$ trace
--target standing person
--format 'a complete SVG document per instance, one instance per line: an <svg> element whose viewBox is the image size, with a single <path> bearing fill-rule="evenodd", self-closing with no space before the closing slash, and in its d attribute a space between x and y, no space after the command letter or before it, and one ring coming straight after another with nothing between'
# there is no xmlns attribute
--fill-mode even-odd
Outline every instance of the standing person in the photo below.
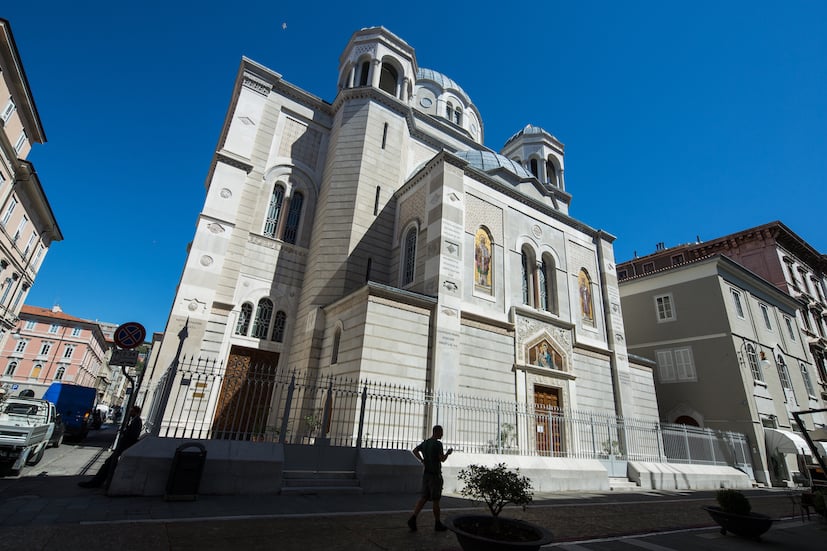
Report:
<svg viewBox="0 0 827 551"><path fill-rule="evenodd" d="M140 417L141 409L139 406L135 405L130 409L129 420L125 429L120 436L116 448L104 463L91 480L79 482L78 485L85 488L94 488L103 486L114 471L115 467L120 456L124 451L136 443L140 439L142 428L142 421Z"/></svg>
<svg viewBox="0 0 827 551"><path fill-rule="evenodd" d="M440 440L443 435L443 426L437 425L433 427L432 436L413 449L413 453L424 467L421 496L415 506L413 513L407 522L411 531L417 531L417 517L427 501L432 501L433 512L436 531L443 531L447 529L440 519L440 503L443 487L443 480L441 470L441 465L454 450L449 448L446 453L443 453L443 446Z"/></svg>

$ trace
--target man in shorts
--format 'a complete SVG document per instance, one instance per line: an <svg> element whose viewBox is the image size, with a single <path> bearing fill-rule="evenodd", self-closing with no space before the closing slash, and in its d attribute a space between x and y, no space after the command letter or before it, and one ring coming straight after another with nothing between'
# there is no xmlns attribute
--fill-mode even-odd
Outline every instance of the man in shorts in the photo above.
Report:
<svg viewBox="0 0 827 551"><path fill-rule="evenodd" d="M433 429L432 436L413 449L413 453L424 467L421 496L415 506L413 513L407 523L411 531L417 531L417 517L427 501L433 501L433 513L435 521L435 531L441 531L447 530L440 520L440 502L443 486L443 480L441 472L441 465L454 450L449 448L446 453L443 453L443 446L440 440L443 435L443 428L437 424Z"/></svg>

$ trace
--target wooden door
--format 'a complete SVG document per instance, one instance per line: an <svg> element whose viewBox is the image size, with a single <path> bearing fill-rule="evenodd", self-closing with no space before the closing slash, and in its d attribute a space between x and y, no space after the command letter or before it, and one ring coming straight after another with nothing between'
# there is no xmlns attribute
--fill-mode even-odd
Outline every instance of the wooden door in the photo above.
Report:
<svg viewBox="0 0 827 551"><path fill-rule="evenodd" d="M265 432L272 397L279 354L241 347L232 346L221 387L213 425L213 437L220 439L256 439Z"/></svg>
<svg viewBox="0 0 827 551"><path fill-rule="evenodd" d="M536 426L536 442L538 455L557 455L562 451L560 414L559 410L560 402L560 389L535 385L534 392L534 398Z"/></svg>

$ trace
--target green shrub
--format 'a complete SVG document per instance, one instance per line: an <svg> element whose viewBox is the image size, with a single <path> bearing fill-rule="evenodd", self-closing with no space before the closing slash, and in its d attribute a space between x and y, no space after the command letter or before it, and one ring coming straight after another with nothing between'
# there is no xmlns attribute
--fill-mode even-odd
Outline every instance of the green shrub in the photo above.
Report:
<svg viewBox="0 0 827 551"><path fill-rule="evenodd" d="M721 489L716 494L716 499L721 509L727 512L743 515L749 514L751 510L751 506L746 496L740 491L733 489Z"/></svg>
<svg viewBox="0 0 827 551"><path fill-rule="evenodd" d="M493 516L497 517L507 503L524 506L532 501L533 495L530 480L517 472L508 470L503 462L493 467L488 467L477 465L471 465L459 472L458 479L464 482L461 494L472 499L485 502Z"/></svg>

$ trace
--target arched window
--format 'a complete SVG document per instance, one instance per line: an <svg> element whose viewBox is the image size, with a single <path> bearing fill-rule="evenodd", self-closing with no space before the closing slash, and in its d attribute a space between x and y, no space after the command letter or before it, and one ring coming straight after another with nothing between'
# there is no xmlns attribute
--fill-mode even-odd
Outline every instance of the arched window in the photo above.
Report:
<svg viewBox="0 0 827 551"><path fill-rule="evenodd" d="M452 120L453 116L453 107L452 103L448 102L446 106L446 117L449 121Z"/></svg>
<svg viewBox="0 0 827 551"><path fill-rule="evenodd" d="M488 231L481 227L476 230L475 239L475 290L484 292L488 294L493 294L493 241Z"/></svg>
<svg viewBox="0 0 827 551"><path fill-rule="evenodd" d="M782 356L778 354L777 359L777 366L778 372L782 387L787 390L792 390L792 386L789 372L786 364Z"/></svg>
<svg viewBox="0 0 827 551"><path fill-rule="evenodd" d="M6 376L13 376L15 373L16 368L18 364L16 361L13 361L8 364L4 374Z"/></svg>
<svg viewBox="0 0 827 551"><path fill-rule="evenodd" d="M283 240L288 243L295 244L298 231L300 218L303 202L303 194L296 192L293 195L290 201L288 216L285 229L284 231Z"/></svg>
<svg viewBox="0 0 827 551"><path fill-rule="evenodd" d="M578 277L578 287L581 316L583 322L593 326L595 325L594 306L592 291L592 282L590 277L585 268L581 268Z"/></svg>
<svg viewBox="0 0 827 551"><path fill-rule="evenodd" d="M361 65L360 73L359 78L359 86L367 86L368 84L369 73L370 65L370 61L364 61Z"/></svg>
<svg viewBox="0 0 827 551"><path fill-rule="evenodd" d="M240 312L235 331L235 334L246 336L248 332L253 308L251 302L242 304Z"/></svg>
<svg viewBox="0 0 827 551"><path fill-rule="evenodd" d="M332 348L331 363L332 365L338 363L338 357L341 338L341 329L337 327L334 334L333 349Z"/></svg>
<svg viewBox="0 0 827 551"><path fill-rule="evenodd" d="M403 279L402 284L405 285L413 283L416 258L417 232L416 227L411 227L405 235L404 248Z"/></svg>
<svg viewBox="0 0 827 551"><path fill-rule="evenodd" d="M559 186L556 168L554 164L550 159L546 163L546 170L547 180L549 184L555 186Z"/></svg>
<svg viewBox="0 0 827 551"><path fill-rule="evenodd" d="M272 336L272 340L276 342L283 342L285 326L286 324L286 313L280 310L276 314L274 320L274 326Z"/></svg>
<svg viewBox="0 0 827 551"><path fill-rule="evenodd" d="M60 366L57 370L54 379L57 380L62 380L65 374L65 370L66 370L64 366Z"/></svg>
<svg viewBox="0 0 827 551"><path fill-rule="evenodd" d="M535 177L539 178L539 171L538 162L536 158L532 158L529 163L530 171Z"/></svg>
<svg viewBox="0 0 827 551"><path fill-rule="evenodd" d="M382 90L390 94L395 96L398 78L398 73L394 67L387 63L383 63L381 67L379 87Z"/></svg>
<svg viewBox="0 0 827 551"><path fill-rule="evenodd" d="M460 108L456 107L454 111L454 122L459 126L463 125L462 124L462 112Z"/></svg>
<svg viewBox="0 0 827 551"><path fill-rule="evenodd" d="M554 262L550 255L546 254L542 257L540 268L538 271L538 282L537 286L539 291L540 308L548 312L557 313L556 271Z"/></svg>
<svg viewBox="0 0 827 551"><path fill-rule="evenodd" d="M271 300L267 298L263 298L259 301L252 330L252 337L257 338L267 338L268 331L273 311L273 304Z"/></svg>
<svg viewBox="0 0 827 551"><path fill-rule="evenodd" d="M284 189L280 184L276 184L271 196L264 228L264 235L271 237L275 237L284 197Z"/></svg>
<svg viewBox="0 0 827 551"><path fill-rule="evenodd" d="M521 252L521 274L522 300L523 304L530 306L534 306L534 288L533 284L534 272L534 258L530 251L526 248L523 248Z"/></svg>
<svg viewBox="0 0 827 551"><path fill-rule="evenodd" d="M41 363L36 363L38 364L35 364L30 375L31 378L35 379L39 378L40 375L43 367Z"/></svg>
<svg viewBox="0 0 827 551"><path fill-rule="evenodd" d="M755 349L752 344L748 343L746 345L746 350L747 360L750 367L753 378L758 381L763 381L763 376L762 372Z"/></svg>

